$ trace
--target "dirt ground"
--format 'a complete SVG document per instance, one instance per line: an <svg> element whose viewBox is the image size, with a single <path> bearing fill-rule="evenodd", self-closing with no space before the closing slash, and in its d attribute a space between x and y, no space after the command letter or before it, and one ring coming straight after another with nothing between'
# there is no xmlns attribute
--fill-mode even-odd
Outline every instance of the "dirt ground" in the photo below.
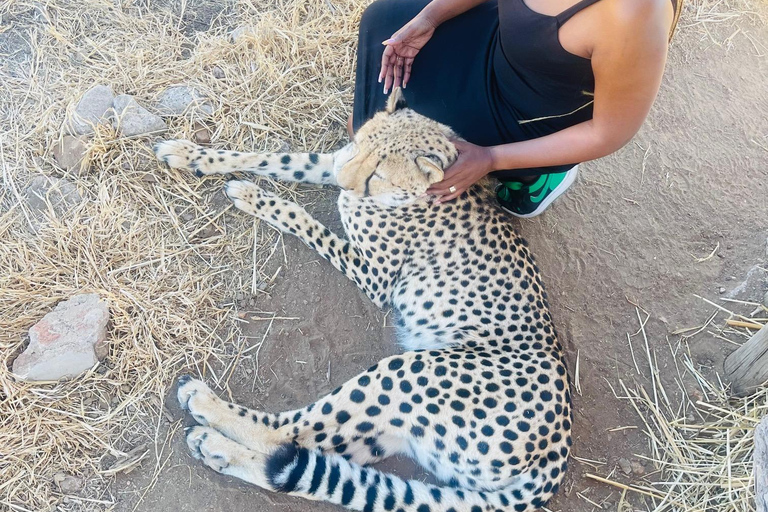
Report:
<svg viewBox="0 0 768 512"><path fill-rule="evenodd" d="M660 95L643 129L625 148L608 158L584 164L578 183L544 215L515 225L529 241L545 280L559 335L567 350L572 379L578 356L581 393L574 394L574 456L598 462L599 469L574 457L562 491L548 506L553 511L615 510L621 495L616 489L589 481L584 473L608 474L624 458L641 464L647 474L655 469L645 460L649 447L641 428L616 429L641 425L632 407L612 393L619 381L645 383L647 378L635 370L626 337L639 329L635 303L651 314L645 329L659 364L662 380L669 391L677 389L673 360L667 342L675 329L702 324L714 309L697 296L713 300L722 296L761 301L766 290L768 247L768 28L755 16L745 15L736 23L683 26L674 41ZM273 412L310 403L383 357L399 351L384 313L376 309L352 284L295 239L285 237L283 249L270 260L267 275L279 272L266 298L245 307L244 336L264 342L256 359L244 359L229 381L232 399L244 405ZM139 469L118 476L111 490L115 511L214 510L337 511L336 507L269 493L212 472L187 455L179 425L188 421L175 404L174 390L169 390L166 404L169 415L156 438L160 441ZM733 347L711 336L698 336L688 347L695 364L714 376ZM313 189L307 192L311 212L339 232L334 191ZM206 30L206 18L220 14L214 3L203 2L198 15L188 20L190 31ZM406 476L427 477L408 460L394 460L382 465ZM637 511L652 510L651 502L636 495L626 497ZM272 323L254 319L273 314L286 318ZM751 2L751 9L768 14L764 3ZM619 475L624 481L641 480L641 474Z"/></svg>

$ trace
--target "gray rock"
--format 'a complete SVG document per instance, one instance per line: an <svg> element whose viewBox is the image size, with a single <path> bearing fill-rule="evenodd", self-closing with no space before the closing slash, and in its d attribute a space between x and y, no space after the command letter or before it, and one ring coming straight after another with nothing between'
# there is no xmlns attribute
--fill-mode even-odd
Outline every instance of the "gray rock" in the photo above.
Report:
<svg viewBox="0 0 768 512"><path fill-rule="evenodd" d="M169 87L162 92L157 99L156 108L162 115L177 116L183 115L188 112L194 112L209 115L213 113L213 105L204 95L194 88L186 85L177 85Z"/></svg>
<svg viewBox="0 0 768 512"><path fill-rule="evenodd" d="M120 95L114 98L113 105L114 112L113 125L118 132L125 136L134 136L159 132L167 130L167 126L161 117L151 113L139 105L137 101L130 95Z"/></svg>
<svg viewBox="0 0 768 512"><path fill-rule="evenodd" d="M762 299L763 304L767 309L768 307L768 291L766 291L763 297L763 301Z"/></svg>
<svg viewBox="0 0 768 512"><path fill-rule="evenodd" d="M30 220L33 224L29 228L36 233L49 216L59 217L78 204L83 200L75 185L64 179L55 178L44 176L38 176L33 179L25 190L25 201L31 214Z"/></svg>
<svg viewBox="0 0 768 512"><path fill-rule="evenodd" d="M206 126L199 122L195 122L192 127L194 131L192 138L195 143L200 144L209 144L211 141L211 132Z"/></svg>
<svg viewBox="0 0 768 512"><path fill-rule="evenodd" d="M83 482L80 478L61 472L57 472L54 476L54 481L62 493L71 494L81 490L83 486Z"/></svg>
<svg viewBox="0 0 768 512"><path fill-rule="evenodd" d="M53 154L56 161L61 168L67 170L75 169L77 171L82 171L81 165L87 149L84 137L76 137L69 135L65 135L60 142L56 143L53 148Z"/></svg>
<svg viewBox="0 0 768 512"><path fill-rule="evenodd" d="M100 300L98 294L81 294L59 304L29 330L30 343L26 350L16 358L12 365L13 373L23 379L33 381L48 381L74 377L91 368L107 355L106 336L106 328L109 317L108 303Z"/></svg>
<svg viewBox="0 0 768 512"><path fill-rule="evenodd" d="M621 470L626 474L630 474L632 471L632 467L630 462L625 458L622 458L618 460L618 464Z"/></svg>
<svg viewBox="0 0 768 512"><path fill-rule="evenodd" d="M84 93L74 110L65 123L70 133L76 135L89 135L94 133L94 126L100 123L108 120L109 114L108 113L113 104L114 94L110 87L103 85L96 85Z"/></svg>
<svg viewBox="0 0 768 512"><path fill-rule="evenodd" d="M763 268L764 266L760 264L756 264L749 269L744 277L743 281L726 294L727 298L749 301L760 301L768 289L768 275Z"/></svg>
<svg viewBox="0 0 768 512"><path fill-rule="evenodd" d="M232 30L229 34L230 38L232 42L236 43L252 38L256 37L256 32L255 27L248 25L243 25Z"/></svg>

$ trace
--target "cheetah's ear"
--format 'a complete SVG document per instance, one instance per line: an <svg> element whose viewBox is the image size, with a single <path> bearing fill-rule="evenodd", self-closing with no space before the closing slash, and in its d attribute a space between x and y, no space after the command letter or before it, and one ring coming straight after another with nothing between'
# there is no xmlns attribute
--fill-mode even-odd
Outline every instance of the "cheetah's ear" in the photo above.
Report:
<svg viewBox="0 0 768 512"><path fill-rule="evenodd" d="M426 175L429 183L431 184L439 182L443 180L444 174L442 163L438 159L427 156L418 156L415 161L418 166Z"/></svg>
<svg viewBox="0 0 768 512"><path fill-rule="evenodd" d="M407 108L407 104L404 97L403 92L401 87L398 87L393 90L388 99L386 108L386 112L390 114L394 113L397 110Z"/></svg>

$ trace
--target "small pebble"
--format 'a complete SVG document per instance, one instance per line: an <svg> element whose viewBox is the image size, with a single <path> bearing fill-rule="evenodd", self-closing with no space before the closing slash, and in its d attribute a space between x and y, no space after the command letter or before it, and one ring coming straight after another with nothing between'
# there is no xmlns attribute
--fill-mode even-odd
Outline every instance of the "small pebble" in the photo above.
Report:
<svg viewBox="0 0 768 512"><path fill-rule="evenodd" d="M84 138L65 135L60 142L56 143L53 148L53 152L54 158L59 166L65 170L75 169L78 173L82 171L81 166L83 162L87 149Z"/></svg>
<svg viewBox="0 0 768 512"><path fill-rule="evenodd" d="M113 120L113 127L117 130L124 136L130 137L166 131L167 126L163 119L158 116L151 113L139 104L132 96L123 94L114 98L113 105L115 113Z"/></svg>
<svg viewBox="0 0 768 512"><path fill-rule="evenodd" d="M719 293L722 294L724 294L726 292L726 288L724 287L720 287L719 289Z"/></svg>
<svg viewBox="0 0 768 512"><path fill-rule="evenodd" d="M636 461L632 461L631 464L631 468L632 472L636 475L641 476L645 474L645 469L642 464Z"/></svg>
<svg viewBox="0 0 768 512"><path fill-rule="evenodd" d="M210 144L211 140L211 133L206 126L199 122L195 122L192 127L194 131L192 137L193 141L198 144L204 145L205 144Z"/></svg>
<svg viewBox="0 0 768 512"><path fill-rule="evenodd" d="M222 79L225 78L225 74L223 70L218 66L214 66L212 70L212 73L214 77L218 79Z"/></svg>
<svg viewBox="0 0 768 512"><path fill-rule="evenodd" d="M247 315L246 312L242 312L242 311L237 313L237 317L240 319L245 319Z"/></svg>
<svg viewBox="0 0 768 512"><path fill-rule="evenodd" d="M185 85L174 85L164 90L158 97L156 105L157 110L163 115L176 116L180 116L190 112L194 112L198 114L210 115L214 112L214 107L204 94L193 87Z"/></svg>
<svg viewBox="0 0 768 512"><path fill-rule="evenodd" d="M94 133L94 126L100 123L107 121L108 113L113 106L114 94L110 87L103 85L97 85L92 87L83 94L72 114L65 122L65 126L72 135L89 135Z"/></svg>
<svg viewBox="0 0 768 512"><path fill-rule="evenodd" d="M83 484L82 479L73 476L62 472L58 472L53 477L54 481L61 491L61 492L69 494L77 492L81 489Z"/></svg>
<svg viewBox="0 0 768 512"><path fill-rule="evenodd" d="M763 304L767 309L768 307L768 291L765 292L763 299Z"/></svg>
<svg viewBox="0 0 768 512"><path fill-rule="evenodd" d="M632 467L630 462L626 459L622 458L618 460L618 464L621 470L626 474L630 474L632 471Z"/></svg>

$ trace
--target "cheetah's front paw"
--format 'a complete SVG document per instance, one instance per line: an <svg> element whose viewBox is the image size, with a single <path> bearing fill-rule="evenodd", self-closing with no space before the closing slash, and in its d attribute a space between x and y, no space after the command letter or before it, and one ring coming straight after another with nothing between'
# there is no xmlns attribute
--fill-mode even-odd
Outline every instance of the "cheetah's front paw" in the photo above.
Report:
<svg viewBox="0 0 768 512"><path fill-rule="evenodd" d="M258 216L266 205L265 199L270 194L251 182L247 181L228 181L224 187L225 194L231 199L237 208L247 213Z"/></svg>
<svg viewBox="0 0 768 512"><path fill-rule="evenodd" d="M157 159L166 164L171 168L192 170L197 171L197 163L202 156L203 148L187 140L169 140L155 144L153 150Z"/></svg>

